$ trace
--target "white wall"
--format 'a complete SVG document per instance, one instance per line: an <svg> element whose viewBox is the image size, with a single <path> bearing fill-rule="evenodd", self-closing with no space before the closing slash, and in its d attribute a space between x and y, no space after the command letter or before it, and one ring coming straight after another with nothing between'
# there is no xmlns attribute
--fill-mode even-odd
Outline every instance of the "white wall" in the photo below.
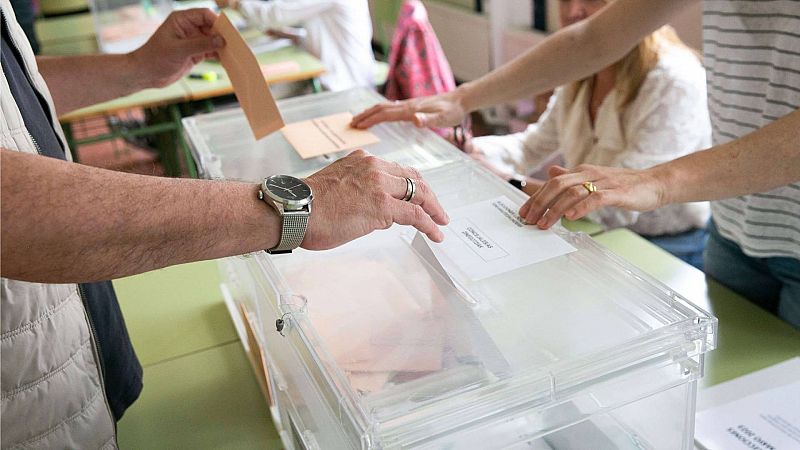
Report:
<svg viewBox="0 0 800 450"><path fill-rule="evenodd" d="M468 81L477 78L508 61L539 43L545 37L543 33L530 29L530 21L532 16L530 0L484 0L484 14L473 13L464 8L433 0L424 0L432 24L455 75L459 80ZM699 2L679 15L672 23L681 38L689 45L700 50L702 43L701 30L702 6ZM548 0L548 27L553 30L558 28L558 0ZM393 31L393 24L380 24L373 21L374 30L383 27L390 39ZM370 0L371 4L387 0Z"/></svg>
<svg viewBox="0 0 800 450"><path fill-rule="evenodd" d="M446 56L457 79L467 81L480 77L491 70L491 30L489 18L485 15L469 12L463 9L432 1L424 1L431 23Z"/></svg>

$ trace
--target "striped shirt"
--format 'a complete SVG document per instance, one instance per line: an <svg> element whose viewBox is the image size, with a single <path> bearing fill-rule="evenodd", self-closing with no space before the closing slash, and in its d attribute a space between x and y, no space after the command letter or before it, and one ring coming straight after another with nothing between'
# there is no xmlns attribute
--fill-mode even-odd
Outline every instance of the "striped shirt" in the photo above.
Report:
<svg viewBox="0 0 800 450"><path fill-rule="evenodd" d="M714 144L719 145L752 132L800 108L800 1L780 0L747 1L737 0L713 0L704 2L703 23L703 40L707 77L709 106ZM721 234L739 245L746 254L753 257L791 257L800 259L800 181L766 192L713 202L712 214ZM800 147L800 129L793 138Z"/></svg>

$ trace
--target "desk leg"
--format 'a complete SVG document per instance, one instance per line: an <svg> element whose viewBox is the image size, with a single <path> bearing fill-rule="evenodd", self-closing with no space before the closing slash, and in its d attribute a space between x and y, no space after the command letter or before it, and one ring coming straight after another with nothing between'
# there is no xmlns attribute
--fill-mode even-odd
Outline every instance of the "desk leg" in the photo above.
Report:
<svg viewBox="0 0 800 450"><path fill-rule="evenodd" d="M154 140L153 144L158 153L160 162L164 169L165 175L171 177L179 177L181 174L179 160L177 156L178 149L177 140L178 133L175 129L175 124L171 119L169 107L165 106L149 108L145 110L147 129L158 125L151 124L160 124L164 128L158 133L153 135Z"/></svg>
<svg viewBox="0 0 800 450"><path fill-rule="evenodd" d="M315 77L311 79L312 88L314 93L321 93L323 90L321 84L321 83L318 77Z"/></svg>
<svg viewBox="0 0 800 450"><path fill-rule="evenodd" d="M65 122L61 124L65 137L67 141L66 143L70 150L72 157L73 162L79 162L78 144L74 137L71 122Z"/></svg>
<svg viewBox="0 0 800 450"><path fill-rule="evenodd" d="M169 106L169 112L172 120L175 126L176 144L180 147L179 151L182 152L189 175L192 178L198 178L197 170L190 150L184 138L183 133L180 110L178 105L173 104Z"/></svg>

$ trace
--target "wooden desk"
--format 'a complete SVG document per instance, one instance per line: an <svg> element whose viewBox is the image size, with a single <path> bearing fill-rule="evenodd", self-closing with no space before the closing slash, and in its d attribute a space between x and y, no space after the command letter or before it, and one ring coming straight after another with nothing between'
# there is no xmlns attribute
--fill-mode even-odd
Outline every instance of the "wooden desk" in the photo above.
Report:
<svg viewBox="0 0 800 450"><path fill-rule="evenodd" d="M706 276L701 272L627 229L618 229L595 236L595 240L662 282L700 307L710 312L719 319L717 348L706 355L706 372L700 386L710 386L769 366L793 357L800 355L800 332L775 316L765 311Z"/></svg>

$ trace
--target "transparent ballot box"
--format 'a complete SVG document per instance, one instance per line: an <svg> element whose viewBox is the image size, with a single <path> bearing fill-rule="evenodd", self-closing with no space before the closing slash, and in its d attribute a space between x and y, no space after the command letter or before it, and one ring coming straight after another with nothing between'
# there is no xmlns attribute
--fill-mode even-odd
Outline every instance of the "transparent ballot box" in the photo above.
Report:
<svg viewBox="0 0 800 450"><path fill-rule="evenodd" d="M127 53L143 45L172 11L172 2L168 0L90 0L90 6L97 34L98 46L102 53Z"/></svg>
<svg viewBox="0 0 800 450"><path fill-rule="evenodd" d="M589 236L557 229L555 233L576 251L479 279L470 278L450 261L430 255L431 245L409 227L393 226L329 251L315 252L299 249L288 255L269 255L264 252L221 260L222 288L267 395L274 421L288 449L691 449L697 384L703 373L704 354L715 346L717 320L668 288L594 242ZM257 181L269 174L309 175L346 153L302 160L278 132L256 143L241 111L237 109L184 119L185 131L204 177ZM382 157L418 168L448 212L502 196L519 206L524 195L482 168L433 133L394 122L372 128L381 141L364 149ZM295 98L278 103L287 123L345 111L356 113L383 99L367 89Z"/></svg>

